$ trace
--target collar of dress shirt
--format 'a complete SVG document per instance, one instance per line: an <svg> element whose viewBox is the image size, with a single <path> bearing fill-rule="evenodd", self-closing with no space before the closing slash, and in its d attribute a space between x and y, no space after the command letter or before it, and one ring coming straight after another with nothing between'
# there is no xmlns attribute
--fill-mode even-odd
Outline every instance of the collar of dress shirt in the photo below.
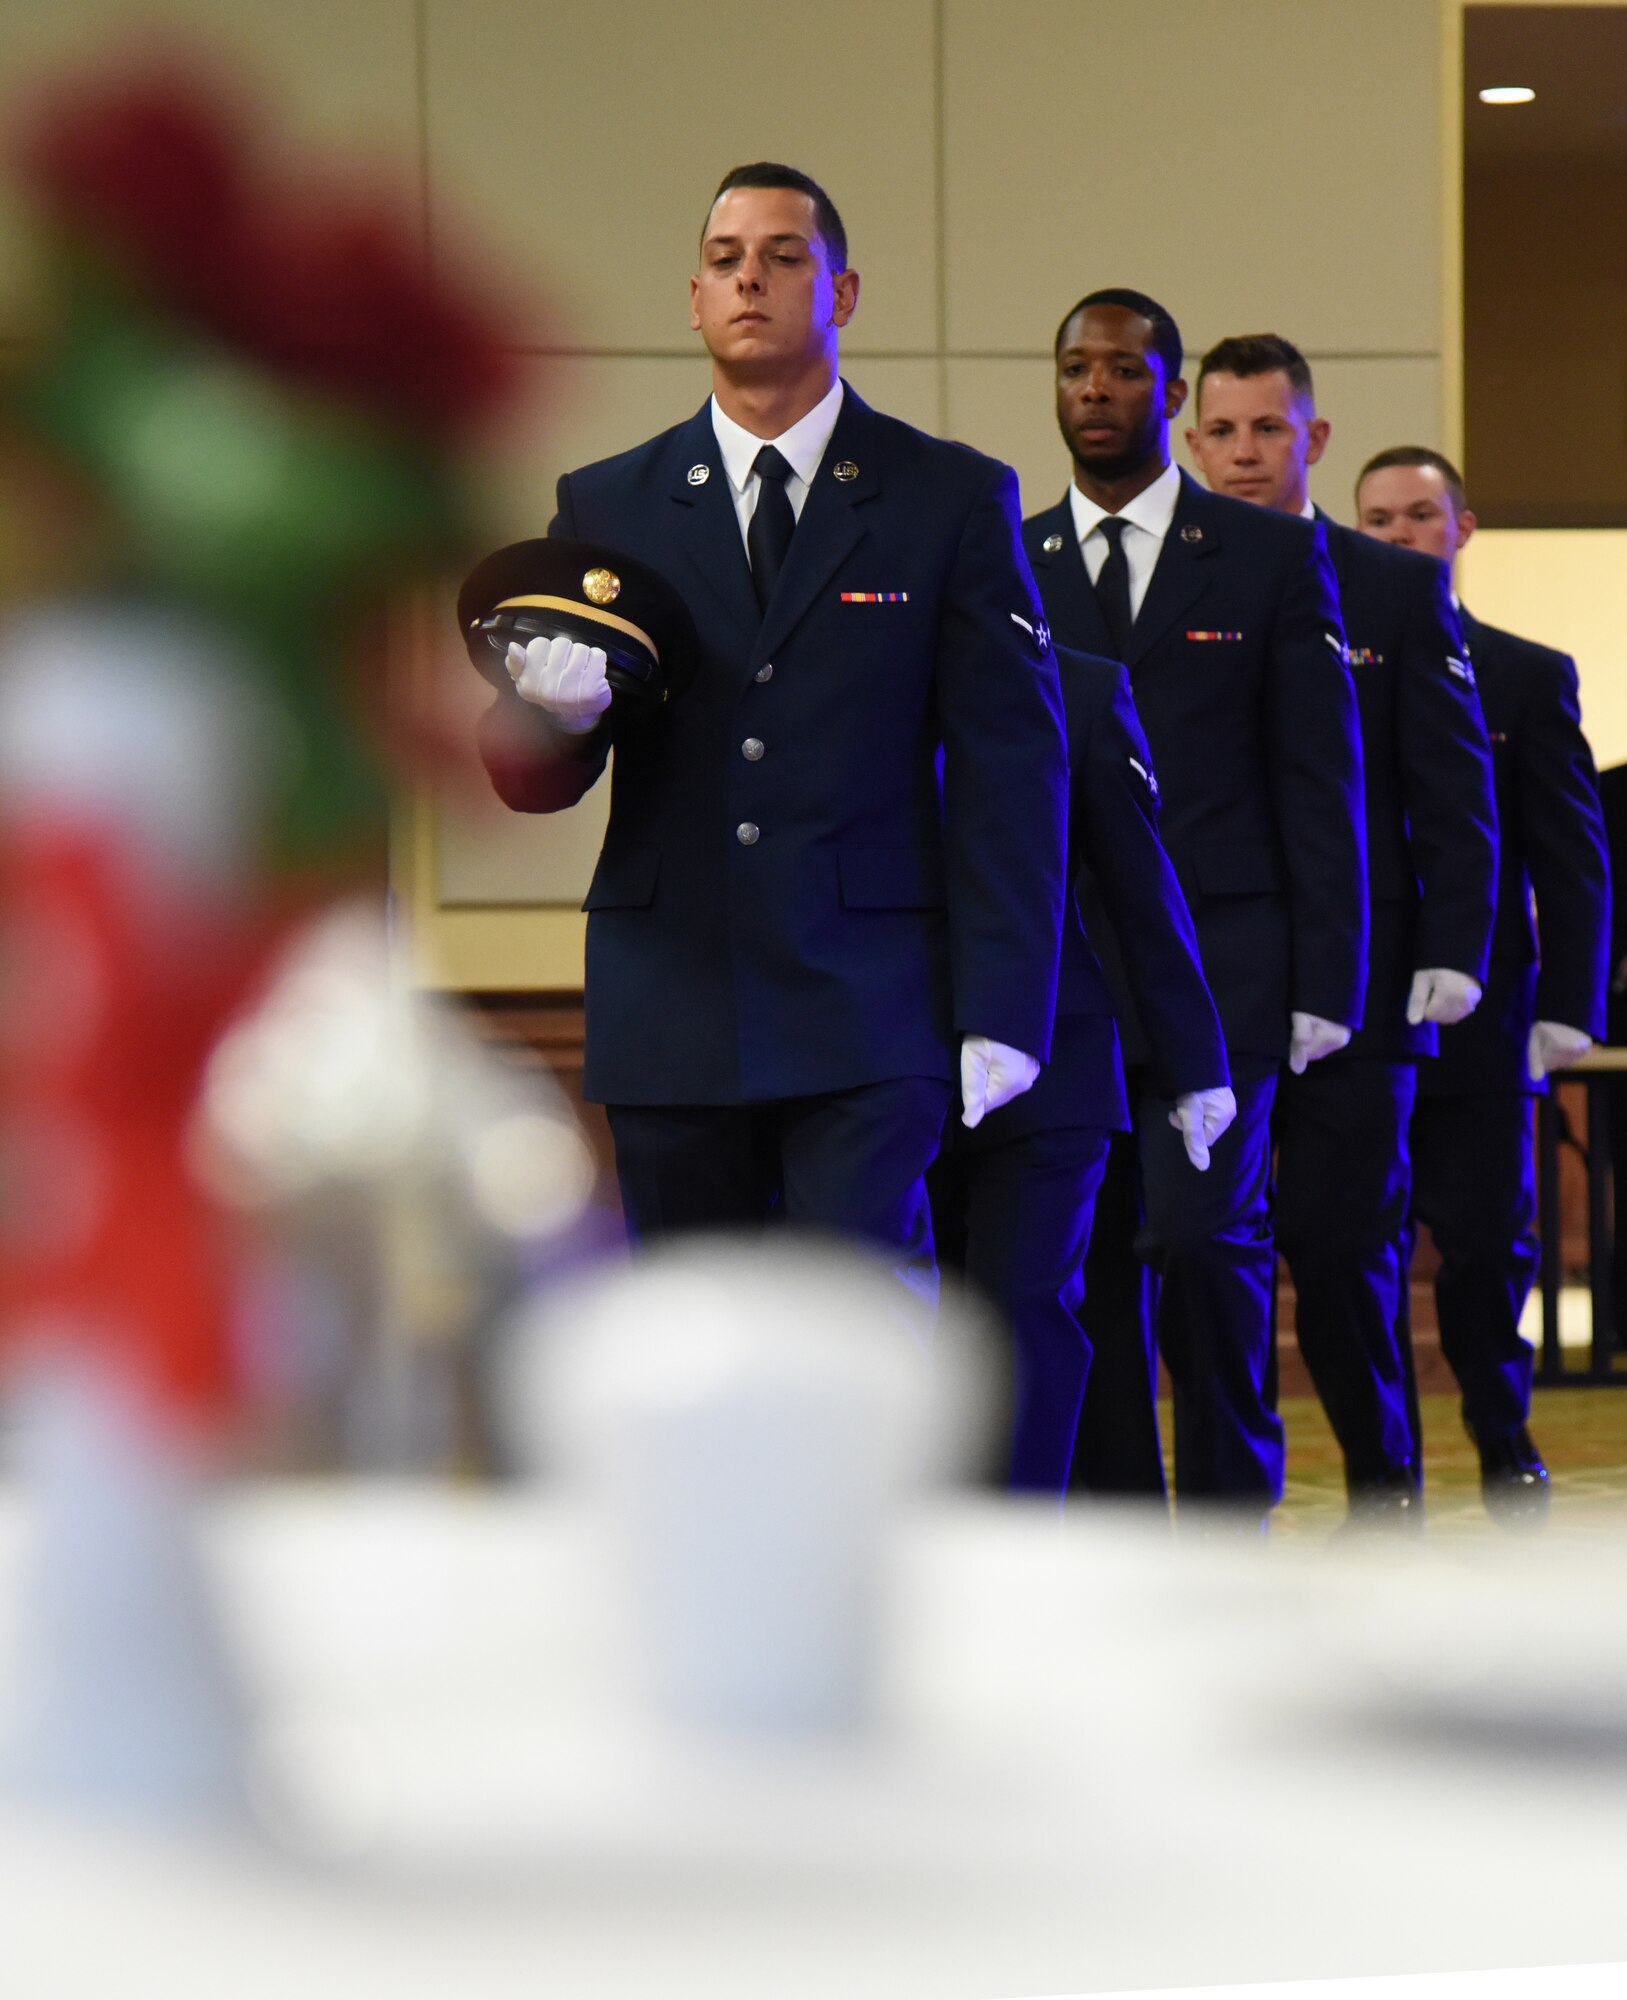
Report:
<svg viewBox="0 0 1627 2000"><path fill-rule="evenodd" d="M727 475L737 494L743 494L753 474L754 460L764 444L771 443L782 453L804 485L811 486L836 423L842 403L844 386L839 378L824 398L784 433L775 439L763 439L744 429L723 411L714 395L711 404L712 424Z"/></svg>
<svg viewBox="0 0 1627 2000"><path fill-rule="evenodd" d="M1300 510L1301 518L1313 520L1317 518L1317 510L1313 502L1307 497Z"/></svg>
<svg viewBox="0 0 1627 2000"><path fill-rule="evenodd" d="M1180 491L1180 471L1172 461L1150 485L1119 510L1118 517L1142 529L1161 546L1172 522ZM1073 483L1069 489L1069 500L1077 536L1082 543L1108 515Z"/></svg>

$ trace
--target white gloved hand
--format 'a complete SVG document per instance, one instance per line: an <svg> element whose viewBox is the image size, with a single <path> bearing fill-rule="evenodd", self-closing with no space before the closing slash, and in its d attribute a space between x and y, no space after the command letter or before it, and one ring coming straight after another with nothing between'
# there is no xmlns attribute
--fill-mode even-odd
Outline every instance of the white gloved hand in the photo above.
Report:
<svg viewBox="0 0 1627 2000"><path fill-rule="evenodd" d="M1237 1109L1235 1095L1229 1087L1213 1087L1184 1094L1178 1098L1169 1116L1170 1125L1181 1132L1188 1158L1197 1171L1207 1171L1210 1164L1210 1147L1234 1121Z"/></svg>
<svg viewBox="0 0 1627 2000"><path fill-rule="evenodd" d="M1528 1041L1528 1071L1533 1082L1541 1083L1549 1072L1573 1064L1593 1046L1593 1038L1582 1031L1559 1023L1538 1020L1533 1024Z"/></svg>
<svg viewBox="0 0 1627 2000"><path fill-rule="evenodd" d="M1304 1074L1309 1065L1345 1047L1351 1039L1351 1030L1345 1026L1305 1012L1293 1011L1291 1015L1291 1042L1289 1060L1290 1070L1297 1075Z"/></svg>
<svg viewBox="0 0 1627 2000"><path fill-rule="evenodd" d="M553 725L564 733L581 734L593 728L612 700L612 691L606 678L606 653L559 634L551 640L540 636L531 639L523 649L517 642L508 645L506 666L521 698L544 709Z"/></svg>
<svg viewBox="0 0 1627 2000"><path fill-rule="evenodd" d="M961 1081L964 1126L974 1129L987 1113L996 1110L1032 1087L1041 1067L1038 1061L1021 1051L980 1035L967 1035L961 1045Z"/></svg>
<svg viewBox="0 0 1627 2000"><path fill-rule="evenodd" d="M1417 1026L1425 1022L1453 1025L1467 1018L1477 1007L1482 996L1482 986L1470 976L1449 968L1416 969L1413 977L1407 1008L1407 1023Z"/></svg>

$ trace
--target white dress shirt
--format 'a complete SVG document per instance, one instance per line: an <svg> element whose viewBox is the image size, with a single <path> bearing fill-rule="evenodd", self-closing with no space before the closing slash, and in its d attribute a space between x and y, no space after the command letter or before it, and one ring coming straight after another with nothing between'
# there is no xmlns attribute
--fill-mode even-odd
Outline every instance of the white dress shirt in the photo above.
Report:
<svg viewBox="0 0 1627 2000"><path fill-rule="evenodd" d="M1173 517L1180 491L1180 471L1173 462L1150 485L1118 511L1117 518L1129 524L1132 531L1122 538L1129 574L1129 596L1132 619L1138 615ZM1074 484L1069 489L1070 507L1084 562L1093 585L1108 555L1108 540L1099 527L1107 515Z"/></svg>
<svg viewBox="0 0 1627 2000"><path fill-rule="evenodd" d="M761 482L753 468L756 457L765 444L772 444L793 468L784 485L794 513L798 519L838 418L843 398L843 384L839 379L825 397L777 439L763 439L744 429L721 409L714 394L711 404L712 424L727 475L743 542L756 506Z"/></svg>

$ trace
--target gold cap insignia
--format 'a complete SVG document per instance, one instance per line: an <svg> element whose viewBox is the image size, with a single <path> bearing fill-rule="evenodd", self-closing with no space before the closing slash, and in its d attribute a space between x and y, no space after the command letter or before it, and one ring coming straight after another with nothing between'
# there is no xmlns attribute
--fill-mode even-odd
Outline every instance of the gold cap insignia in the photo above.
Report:
<svg viewBox="0 0 1627 2000"><path fill-rule="evenodd" d="M600 606L606 606L615 600L620 593L622 586L620 578L608 568L596 567L587 571L582 578L582 590L589 601Z"/></svg>
<svg viewBox="0 0 1627 2000"><path fill-rule="evenodd" d="M1060 552L1064 545L1063 536L1058 533L1052 533L1046 537L1042 545L1043 551L1049 554L1054 554Z"/></svg>
<svg viewBox="0 0 1627 2000"><path fill-rule="evenodd" d="M688 483L693 486L699 486L704 484L708 481L710 474L710 466L704 463L696 463L689 468L687 475Z"/></svg>
<svg viewBox="0 0 1627 2000"><path fill-rule="evenodd" d="M1198 543L1204 538L1202 528L1194 524L1188 524L1181 529L1181 538L1188 543Z"/></svg>
<svg viewBox="0 0 1627 2000"><path fill-rule="evenodd" d="M853 461L845 459L836 464L834 468L834 475L837 480L847 484L859 477L859 468Z"/></svg>

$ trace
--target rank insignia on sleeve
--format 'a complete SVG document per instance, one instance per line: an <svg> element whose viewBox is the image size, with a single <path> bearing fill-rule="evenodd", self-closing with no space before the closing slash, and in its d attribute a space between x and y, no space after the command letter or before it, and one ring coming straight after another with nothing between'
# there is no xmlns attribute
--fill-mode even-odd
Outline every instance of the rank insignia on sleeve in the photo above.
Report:
<svg viewBox="0 0 1627 2000"><path fill-rule="evenodd" d="M1160 798L1159 788L1154 773L1132 755L1128 760L1131 768L1141 777L1152 799L1157 803Z"/></svg>
<svg viewBox="0 0 1627 2000"><path fill-rule="evenodd" d="M1042 618L1036 623L1021 615L1014 612L1009 614L1013 623L1026 632L1034 639L1041 653L1049 652L1051 645L1051 633L1048 625Z"/></svg>
<svg viewBox="0 0 1627 2000"><path fill-rule="evenodd" d="M1341 636L1331 631L1324 631L1324 637L1327 644L1342 664L1349 665L1349 652Z"/></svg>
<svg viewBox="0 0 1627 2000"><path fill-rule="evenodd" d="M1445 662L1449 673L1471 687L1475 686L1475 679L1472 668L1467 660L1456 656L1448 655Z"/></svg>

